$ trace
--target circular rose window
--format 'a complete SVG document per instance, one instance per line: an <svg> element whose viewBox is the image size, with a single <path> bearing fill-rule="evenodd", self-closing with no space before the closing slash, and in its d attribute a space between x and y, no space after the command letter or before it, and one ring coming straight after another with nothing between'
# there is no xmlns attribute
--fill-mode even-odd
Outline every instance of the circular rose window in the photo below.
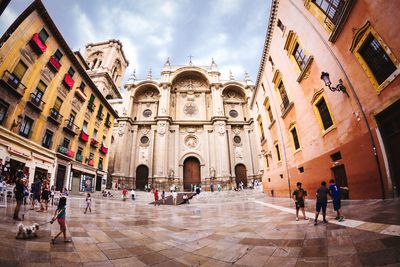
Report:
<svg viewBox="0 0 400 267"><path fill-rule="evenodd" d="M234 136L234 138L233 139L236 144L242 143L241 142L241 137L239 136Z"/></svg>
<svg viewBox="0 0 400 267"><path fill-rule="evenodd" d="M147 144L149 142L149 138L147 136L143 136L140 138L140 142L143 144Z"/></svg>
<svg viewBox="0 0 400 267"><path fill-rule="evenodd" d="M150 117L152 115L152 111L149 109L147 109L143 111L143 116L146 117Z"/></svg>
<svg viewBox="0 0 400 267"><path fill-rule="evenodd" d="M231 110L229 113L230 116L234 118L236 118L238 116L238 112L235 110Z"/></svg>

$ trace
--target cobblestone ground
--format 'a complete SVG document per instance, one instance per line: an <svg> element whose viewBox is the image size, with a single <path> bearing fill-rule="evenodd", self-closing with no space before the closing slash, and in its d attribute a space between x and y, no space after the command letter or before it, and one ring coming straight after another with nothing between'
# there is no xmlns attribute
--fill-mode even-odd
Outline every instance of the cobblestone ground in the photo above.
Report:
<svg viewBox="0 0 400 267"><path fill-rule="evenodd" d="M343 212L347 219L341 224L332 219L326 224L313 225L313 220L295 221L292 204L288 198L269 198L253 191L238 192L202 193L200 197L193 199L189 205L173 206L157 206L147 205L152 198L148 193L139 193L137 200L104 199L96 198L92 200L92 214L84 214L84 198L71 196L68 200L67 219L68 233L73 243L63 243L61 238L55 245L50 244L50 236L58 230L58 224L47 224L41 227L38 238L31 240L15 240L16 223L11 219L14 203L7 208L0 208L0 266L198 266L226 266L234 264L240 266L375 266L388 264L400 267L400 200L378 201L350 201L344 203ZM28 205L26 210L22 209L25 218L24 225L34 222L43 223L50 220L53 210L43 213L29 210ZM311 212L314 208L314 202L308 202L307 207Z"/></svg>

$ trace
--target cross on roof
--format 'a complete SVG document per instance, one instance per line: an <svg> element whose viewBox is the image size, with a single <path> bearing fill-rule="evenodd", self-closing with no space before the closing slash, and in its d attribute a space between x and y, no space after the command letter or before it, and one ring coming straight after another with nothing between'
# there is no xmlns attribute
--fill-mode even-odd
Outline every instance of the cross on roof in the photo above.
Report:
<svg viewBox="0 0 400 267"><path fill-rule="evenodd" d="M192 57L194 56L190 55L188 56L190 60L189 62L189 66L190 65L194 64L192 62Z"/></svg>

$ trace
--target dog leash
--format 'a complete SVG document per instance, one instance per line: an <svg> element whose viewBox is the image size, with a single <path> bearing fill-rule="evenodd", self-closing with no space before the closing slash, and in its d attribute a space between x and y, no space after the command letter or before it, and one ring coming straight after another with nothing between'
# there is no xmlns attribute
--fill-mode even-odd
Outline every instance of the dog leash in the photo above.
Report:
<svg viewBox="0 0 400 267"><path fill-rule="evenodd" d="M54 221L52 219L51 221L40 224L37 226L41 226L51 223L51 225Z"/></svg>

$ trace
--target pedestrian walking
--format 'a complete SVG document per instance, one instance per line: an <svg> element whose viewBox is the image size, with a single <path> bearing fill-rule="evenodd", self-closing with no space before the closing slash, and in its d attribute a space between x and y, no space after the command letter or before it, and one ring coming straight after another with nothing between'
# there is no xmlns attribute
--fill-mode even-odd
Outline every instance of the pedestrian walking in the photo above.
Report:
<svg viewBox="0 0 400 267"><path fill-rule="evenodd" d="M41 181L38 177L36 181L32 183L31 187L32 199L32 203L31 210L34 210L35 204L36 199L39 203L40 204L41 187L42 185Z"/></svg>
<svg viewBox="0 0 400 267"><path fill-rule="evenodd" d="M52 185L50 191L51 204L53 207L54 203L55 190L55 186L53 185Z"/></svg>
<svg viewBox="0 0 400 267"><path fill-rule="evenodd" d="M22 221L22 220L19 216L19 212L24 196L24 185L22 180L24 175L21 169L17 173L16 177L15 186L15 190L16 206L14 212L13 219L17 221Z"/></svg>
<svg viewBox="0 0 400 267"><path fill-rule="evenodd" d="M60 232L55 236L51 239L51 243L54 244L56 239L59 235L63 234L64 240L64 242L71 242L71 240L67 239L66 236L66 219L65 221L66 213L66 201L67 201L66 197L61 197L57 208L51 221L52 224L56 219L60 226Z"/></svg>
<svg viewBox="0 0 400 267"><path fill-rule="evenodd" d="M295 203L296 209L296 221L298 221L299 220L298 215L300 209L301 209L304 219L306 220L308 219L305 214L305 197L307 193L306 192L302 187L302 183L301 182L297 182L297 188L293 193L293 199Z"/></svg>
<svg viewBox="0 0 400 267"><path fill-rule="evenodd" d="M338 220L339 222L344 221L344 217L341 212L341 195L340 186L339 186L336 184L334 179L332 179L331 178L330 183L329 191L332 198L332 200L334 211L338 212L337 213L335 220Z"/></svg>
<svg viewBox="0 0 400 267"><path fill-rule="evenodd" d="M218 184L217 186L218 192L221 192L222 191L222 187L221 184Z"/></svg>
<svg viewBox="0 0 400 267"><path fill-rule="evenodd" d="M85 201L86 203L86 208L84 214L86 214L88 209L89 209L90 214L91 212L91 197L90 193L87 193L87 196Z"/></svg>
<svg viewBox="0 0 400 267"><path fill-rule="evenodd" d="M163 204L165 204L165 195L166 197L164 189L161 194L161 196Z"/></svg>
<svg viewBox="0 0 400 267"><path fill-rule="evenodd" d="M158 205L156 204L160 205L158 202L159 198L159 194L158 189L155 189L153 193L154 195L154 206Z"/></svg>
<svg viewBox="0 0 400 267"><path fill-rule="evenodd" d="M46 182L43 185L42 189L41 200L42 201L40 205L41 206L40 210L43 211L45 210L46 212L48 209L48 204L50 195L50 191ZM45 207L44 209L43 205L44 203Z"/></svg>
<svg viewBox="0 0 400 267"><path fill-rule="evenodd" d="M214 192L214 185L212 183L210 186L210 191L213 192Z"/></svg>
<svg viewBox="0 0 400 267"><path fill-rule="evenodd" d="M327 187L326 188L326 183L324 180L322 183L321 181L321 186L317 189L316 194L316 212L315 216L314 225L317 225L318 223L318 217L321 210L322 209L323 222L325 223L329 223L328 222L326 219L327 196L329 193L329 191Z"/></svg>
<svg viewBox="0 0 400 267"><path fill-rule="evenodd" d="M173 201L173 205L175 205L176 207L177 203L177 192L174 190L172 193Z"/></svg>

